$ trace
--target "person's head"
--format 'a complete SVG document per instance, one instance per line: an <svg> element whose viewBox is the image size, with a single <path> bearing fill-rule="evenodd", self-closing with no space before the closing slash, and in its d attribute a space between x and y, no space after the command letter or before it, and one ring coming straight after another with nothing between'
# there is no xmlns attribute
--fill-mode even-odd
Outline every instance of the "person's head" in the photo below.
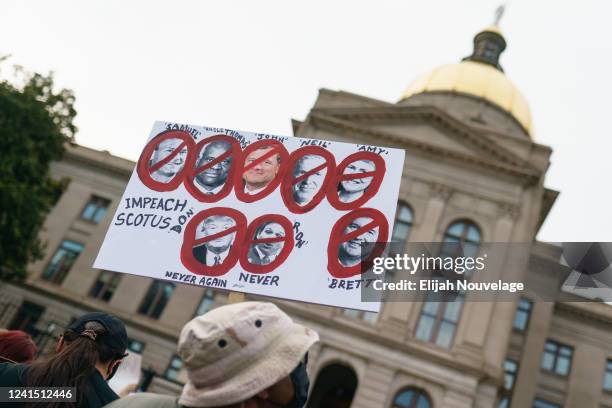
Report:
<svg viewBox="0 0 612 408"><path fill-rule="evenodd" d="M9 330L0 332L0 362L4 362L9 361L17 363L31 363L36 357L37 351L37 347L29 334L19 330Z"/></svg>
<svg viewBox="0 0 612 408"><path fill-rule="evenodd" d="M225 183L227 178L229 169L233 158L228 157L203 171L196 176L196 180L205 190L211 190ZM231 144L227 141L221 141L212 142L206 145L198 162L196 167L200 167L209 163L231 149Z"/></svg>
<svg viewBox="0 0 612 408"><path fill-rule="evenodd" d="M243 175L247 188L252 187L252 189L262 188L266 186L274 179L278 172L280 167L280 155L276 153L259 162L249 169ZM257 161L261 157L270 152L274 148L271 146L265 146L249 153L245 160L245 167Z"/></svg>
<svg viewBox="0 0 612 408"><path fill-rule="evenodd" d="M84 400L84 393L87 389L88 380L97 370L104 379L108 380L113 376L125 355L128 340L125 327L122 321L116 317L102 312L93 312L84 315L74 321L60 337L56 346L56 354L45 360L33 362L27 373L26 386L50 387L71 386L77 387L77 403Z"/></svg>
<svg viewBox="0 0 612 408"><path fill-rule="evenodd" d="M268 222L263 224L256 229L255 235L255 239L278 238L285 237L285 232L282 226L275 222ZM282 248L283 244L283 241L279 241L277 242L269 242L256 244L257 248L262 252L264 256L272 256L278 254Z"/></svg>
<svg viewBox="0 0 612 408"><path fill-rule="evenodd" d="M213 215L203 220L196 232L196 239L202 238L225 231L237 224L234 219L228 216L222 215ZM233 232L205 242L205 245L207 249L217 253L221 253L227 250L233 242L236 233Z"/></svg>
<svg viewBox="0 0 612 408"><path fill-rule="evenodd" d="M339 247L339 258L341 263L346 266L352 266L357 264L369 256L378 238L378 226L365 231L361 234L347 241L342 242ZM343 233L345 235L355 231L365 226L373 220L367 217L359 217L348 224Z"/></svg>
<svg viewBox="0 0 612 408"><path fill-rule="evenodd" d="M369 186L373 178L372 175L368 177L356 178L345 180L340 183L340 190L350 194L354 194L363 193ZM344 175L352 174L367 173L375 170L375 163L369 160L357 160L349 164L343 172Z"/></svg>
<svg viewBox="0 0 612 408"><path fill-rule="evenodd" d="M184 164L187 153L187 148L183 147L180 151L175 154L172 158L152 174L160 178L169 179L179 172ZM151 159L151 166L153 166L166 158L170 155L174 154L174 151L184 142L180 139L176 138L171 138L163 141L156 146Z"/></svg>
<svg viewBox="0 0 612 408"><path fill-rule="evenodd" d="M306 400L308 388L308 379L303 361L308 350L319 338L315 331L295 323L275 305L267 302L243 302L223 306L190 320L182 329L178 346L178 352L187 370L188 381L181 394L179 404L188 407L230 407L255 408L302 407Z"/></svg>
<svg viewBox="0 0 612 408"><path fill-rule="evenodd" d="M303 205L309 202L320 189L326 176L326 169L324 168L307 176L297 183L293 184L293 198L299 205ZM298 160L293 170L293 177L296 178L301 176L325 163L325 159L321 156L315 155L306 155Z"/></svg>

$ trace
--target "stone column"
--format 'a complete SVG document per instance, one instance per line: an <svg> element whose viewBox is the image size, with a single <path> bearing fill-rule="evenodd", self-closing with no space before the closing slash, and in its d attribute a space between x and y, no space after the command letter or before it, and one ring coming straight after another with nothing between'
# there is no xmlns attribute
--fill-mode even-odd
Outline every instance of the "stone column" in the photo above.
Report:
<svg viewBox="0 0 612 408"><path fill-rule="evenodd" d="M370 363L365 374L364 378L360 380L350 408L361 408L384 407L388 398L389 389L392 381L394 373L391 369L372 363Z"/></svg>
<svg viewBox="0 0 612 408"><path fill-rule="evenodd" d="M533 304L533 307L523 349L523 353L520 360L518 374L515 383L511 404L511 408L522 408L531 406L536 392L538 379L540 371L540 366L545 342L548 337L552 318L554 310L554 302L538 302Z"/></svg>
<svg viewBox="0 0 612 408"><path fill-rule="evenodd" d="M569 383L568 393L566 399L566 406L571 407L598 407L602 391L602 378L605 368L607 353L603 350L593 345L584 342L576 344L573 355Z"/></svg>
<svg viewBox="0 0 612 408"><path fill-rule="evenodd" d="M431 190L431 196L426 208L424 216L419 228L415 228L413 232L412 231L411 241L416 242L431 242L435 239L435 235L446 203L453 191L447 186L439 184L433 184Z"/></svg>

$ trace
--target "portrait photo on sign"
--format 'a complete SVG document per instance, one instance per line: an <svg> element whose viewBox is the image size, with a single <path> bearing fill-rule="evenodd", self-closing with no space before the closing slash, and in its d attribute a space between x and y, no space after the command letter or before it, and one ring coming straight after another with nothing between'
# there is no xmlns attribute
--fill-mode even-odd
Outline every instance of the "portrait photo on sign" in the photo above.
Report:
<svg viewBox="0 0 612 408"><path fill-rule="evenodd" d="M347 267L354 266L359 264L370 256L376 245L379 234L379 226L365 231L360 234L340 243L338 250L338 257L341 264ZM367 217L358 217L349 223L342 233L348 235L372 222L374 219Z"/></svg>
<svg viewBox="0 0 612 408"><path fill-rule="evenodd" d="M151 178L156 181L162 183L168 183L184 168L188 150L182 139L176 138L170 138L160 142L155 148L150 158L149 165Z"/></svg>
<svg viewBox="0 0 612 408"><path fill-rule="evenodd" d="M284 243L283 240L275 242L261 242L252 244L249 248L247 260L251 263L257 265L267 265L274 261L283 249ZM279 223L273 222L266 222L257 228L253 237L252 237L254 241L267 239L276 239L285 237L285 230Z"/></svg>
<svg viewBox="0 0 612 408"><path fill-rule="evenodd" d="M232 157L229 156L222 160L215 161L221 156L228 152L232 147L230 142L223 140L217 140L206 144L202 149L198 158L195 164L195 169L206 167L203 171L199 172L195 177L196 184L199 190L205 194L210 195L217 194L225 185L227 181L230 168L232 164Z"/></svg>
<svg viewBox="0 0 612 408"><path fill-rule="evenodd" d="M367 192L368 188L372 182L373 176L356 177L360 174L365 173L370 173L376 171L376 166L374 162L370 160L364 159L362 160L357 160L349 164L344 170L343 175L347 175L356 176L341 181L337 187L339 200L344 203L350 203L362 197Z"/></svg>
<svg viewBox="0 0 612 408"><path fill-rule="evenodd" d="M193 247L192 252L195 259L202 264L208 266L214 266L222 264L227 257L233 245L236 234L235 231L227 234L221 234L217 237L209 240L205 240L202 244ZM235 220L231 217L224 215L213 215L204 219L196 228L196 241L224 232L231 228L236 226Z"/></svg>
<svg viewBox="0 0 612 408"><path fill-rule="evenodd" d="M316 194L319 192L323 185L327 172L327 168L321 168L326 163L325 157L317 155L309 154L301 157L296 163L292 170L294 179L299 179L299 181L293 184L293 199L298 205L303 206L311 202ZM317 168L321 169L315 171Z"/></svg>
<svg viewBox="0 0 612 408"><path fill-rule="evenodd" d="M273 146L263 146L252 151L246 155L243 168L248 169L243 173L244 187L244 192L249 195L257 194L270 184L277 176L279 172L281 161L281 155L278 153L269 154L274 150Z"/></svg>

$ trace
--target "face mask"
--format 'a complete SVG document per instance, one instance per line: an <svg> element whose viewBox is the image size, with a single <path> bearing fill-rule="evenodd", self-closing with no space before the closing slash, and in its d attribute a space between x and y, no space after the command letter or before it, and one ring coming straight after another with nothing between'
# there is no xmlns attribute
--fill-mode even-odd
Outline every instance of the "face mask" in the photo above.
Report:
<svg viewBox="0 0 612 408"><path fill-rule="evenodd" d="M292 381L294 389L294 399L284 406L287 408L302 408L306 403L308 397L309 385L309 378L306 369L308 357L308 353L305 356L304 362L300 362L298 366L291 372L290 376L290 380Z"/></svg>

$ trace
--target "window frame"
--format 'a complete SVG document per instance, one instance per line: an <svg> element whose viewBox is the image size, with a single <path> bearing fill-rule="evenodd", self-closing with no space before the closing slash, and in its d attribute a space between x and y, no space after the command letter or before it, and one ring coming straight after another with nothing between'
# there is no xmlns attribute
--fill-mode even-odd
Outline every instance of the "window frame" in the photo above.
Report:
<svg viewBox="0 0 612 408"><path fill-rule="evenodd" d="M533 399L532 408L562 408L562 405L540 398L537 397ZM535 403L539 403L544 404L539 407L536 407Z"/></svg>
<svg viewBox="0 0 612 408"><path fill-rule="evenodd" d="M138 309L138 314L157 320L161 317L176 287L174 283L161 280L155 279L151 284L144 296ZM168 286L173 288L166 302L157 315L155 312L159 306L159 301L163 298L164 292L164 288ZM154 294L149 304L145 307L145 303L149 295L156 285L160 285Z"/></svg>
<svg viewBox="0 0 612 408"><path fill-rule="evenodd" d="M54 284L61 285L71 270L80 255L85 249L85 245L69 239L62 239L62 240L49 260L41 275L42 279L43 280ZM60 251L64 251L66 253L58 259L57 266L54 266L54 260ZM77 252L72 249L64 245L66 244L80 246L81 248L79 252ZM65 260L67 259L67 254L75 254L74 257L68 258L70 262L68 267L64 269ZM52 268L56 269L51 272Z"/></svg>
<svg viewBox="0 0 612 408"><path fill-rule="evenodd" d="M163 378L169 381L179 384L183 384L179 379L181 371L185 371L184 363L180 357L176 354L173 354L169 361L167 366L163 374ZM169 373L171 370L176 372L175 378L170 378ZM177 368L172 365L175 361L179 361L181 366Z"/></svg>
<svg viewBox="0 0 612 408"><path fill-rule="evenodd" d="M547 339L545 343L540 364L540 370L563 378L568 378L570 375L573 361L574 347L563 343L558 342L554 340ZM561 354L561 349L569 349L570 351L569 361L567 371L565 374L557 372L557 368L559 357L567 358L567 356ZM545 348L550 344L555 346L555 351L553 355L553 361L551 370L543 366L545 357L547 353L550 354L551 352Z"/></svg>
<svg viewBox="0 0 612 408"><path fill-rule="evenodd" d="M515 315L513 320L512 327L513 331L520 333L526 333L529 327L530 320L533 309L533 303L534 303L531 299L524 297L520 297L515 311ZM527 317L526 316L526 321L524 327L522 328L517 327L515 323L519 314L519 312L526 313ZM529 306L527 310L521 307L521 302L525 300Z"/></svg>
<svg viewBox="0 0 612 408"><path fill-rule="evenodd" d="M112 200L93 194L92 194L87 201L81 211L79 217L80 220L96 225L100 224L106 215L111 204ZM88 208L92 204L95 208L91 216L87 217L85 216L85 212ZM102 215L98 217L99 211L103 211Z"/></svg>
<svg viewBox="0 0 612 408"><path fill-rule="evenodd" d="M439 294L428 292L423 302L414 333L414 337L419 340L447 349L452 348L457 329L462 316L465 299L465 295L460 292L456 292L451 301L447 300L451 295L444 292L441 299ZM444 253L444 244L448 242L455 243L458 238L458 244L463 244L466 242L476 246L476 250L478 251L482 242L482 233L480 228L476 223L469 219L461 218L449 223L444 233L443 238L439 252L439 256L456 256L456 254ZM418 334L424 317L433 318L433 327L429 335L427 340L416 335ZM439 344L441 328L444 324L451 325L453 329L448 345ZM445 318L449 303L454 303L459 302L459 310L455 321ZM428 303L438 303L437 309L435 314L427 312L426 308ZM478 242L467 238L471 227L478 233ZM460 235L451 234L449 231L459 224L461 224L462 228ZM429 300L432 296L436 301ZM453 238L453 240L446 240L449 238Z"/></svg>
<svg viewBox="0 0 612 408"><path fill-rule="evenodd" d="M606 364L604 368L604 375L602 379L602 390L607 393L612 393L612 358L608 358L606 361ZM606 377L609 375L611 379L610 384L611 382L611 386L608 388L606 388Z"/></svg>
<svg viewBox="0 0 612 408"><path fill-rule="evenodd" d="M131 338L128 338L128 345L127 350L133 353L137 354L142 355L146 346L146 343L142 341ZM132 348L132 344L136 343L140 344L142 350L138 351L137 351Z"/></svg>
<svg viewBox="0 0 612 408"><path fill-rule="evenodd" d="M89 297L108 303L111 301L120 282L122 277L122 274L115 272L101 269L90 289L88 293ZM101 285L96 294L93 293L96 286L103 274L110 274L109 280ZM113 286L113 291L111 295L108 299L104 299L104 296L108 291Z"/></svg>
<svg viewBox="0 0 612 408"><path fill-rule="evenodd" d="M431 397L425 390L417 387L412 386L402 387L399 391L397 391L391 400L390 408L417 408L420 397L424 397L426 400L430 408L434 407ZM409 392L413 392L413 394L410 398L409 404L406 406L397 404L397 399L403 394Z"/></svg>
<svg viewBox="0 0 612 408"><path fill-rule="evenodd" d="M200 310L205 300L210 300L210 305L214 307L216 293L215 292L212 288L206 287L203 295L198 304L194 313L194 317L202 315L208 312L214 308L212 307L208 308L207 310L202 313L199 313Z"/></svg>
<svg viewBox="0 0 612 408"><path fill-rule="evenodd" d="M411 206L404 201L400 200L397 202L397 206L394 221L394 226L391 232L391 241L395 242L396 238L395 236L397 225L401 224L408 227L408 231L406 235L400 239L403 245L401 250L404 250L408 241L408 239L412 231L412 228L414 224L414 212ZM402 208L406 208L410 215L410 221L407 221L400 219L401 212Z"/></svg>

